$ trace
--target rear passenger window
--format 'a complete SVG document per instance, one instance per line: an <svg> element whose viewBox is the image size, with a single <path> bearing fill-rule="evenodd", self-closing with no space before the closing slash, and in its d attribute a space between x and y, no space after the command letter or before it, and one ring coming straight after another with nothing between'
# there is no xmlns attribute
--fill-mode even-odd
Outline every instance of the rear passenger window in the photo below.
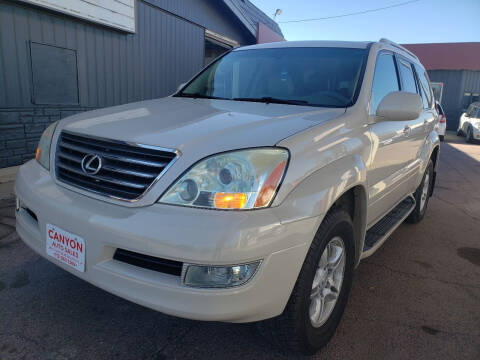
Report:
<svg viewBox="0 0 480 360"><path fill-rule="evenodd" d="M422 98L426 98L424 100L424 107L426 108L430 108L432 104L433 101L431 89L429 81L425 71L422 67L416 64L415 63L415 68L418 78L420 85L422 96ZM426 105L425 107L425 102L427 103Z"/></svg>
<svg viewBox="0 0 480 360"><path fill-rule="evenodd" d="M402 81L402 91L406 92L417 93L417 90L414 75L410 63L400 60L399 62L400 74Z"/></svg>
<svg viewBox="0 0 480 360"><path fill-rule="evenodd" d="M429 99L421 83L418 83L422 99L423 104L423 108L426 109L430 108ZM440 109L441 109L439 105L437 108Z"/></svg>
<svg viewBox="0 0 480 360"><path fill-rule="evenodd" d="M370 114L374 115L380 102L385 96L391 92L399 91L399 85L393 55L384 53L379 55L377 59L372 87Z"/></svg>

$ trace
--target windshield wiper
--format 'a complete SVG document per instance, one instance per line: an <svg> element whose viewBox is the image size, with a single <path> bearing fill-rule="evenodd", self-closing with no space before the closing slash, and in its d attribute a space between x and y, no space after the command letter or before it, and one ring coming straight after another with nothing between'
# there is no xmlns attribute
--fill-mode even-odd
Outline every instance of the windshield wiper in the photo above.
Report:
<svg viewBox="0 0 480 360"><path fill-rule="evenodd" d="M191 94L187 93L182 93L174 95L176 97L184 97L193 98L212 99L221 99L226 100L226 98L208 95L200 93L195 93Z"/></svg>
<svg viewBox="0 0 480 360"><path fill-rule="evenodd" d="M238 101L248 101L252 102L271 103L281 104L300 105L304 105L309 104L308 101L301 100L287 99L282 99L270 97L253 98L245 97L240 97L236 98L233 98L233 100Z"/></svg>

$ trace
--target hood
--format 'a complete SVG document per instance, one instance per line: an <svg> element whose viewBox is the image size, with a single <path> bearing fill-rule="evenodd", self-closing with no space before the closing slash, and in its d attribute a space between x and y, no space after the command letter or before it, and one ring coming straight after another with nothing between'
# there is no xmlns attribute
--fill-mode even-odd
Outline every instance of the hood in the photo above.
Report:
<svg viewBox="0 0 480 360"><path fill-rule="evenodd" d="M219 100L168 97L128 104L76 114L62 121L61 128L77 133L112 139L176 149L185 154L191 150L202 156L234 149L274 145L283 139L298 132L345 113L345 109L321 108L314 107Z"/></svg>

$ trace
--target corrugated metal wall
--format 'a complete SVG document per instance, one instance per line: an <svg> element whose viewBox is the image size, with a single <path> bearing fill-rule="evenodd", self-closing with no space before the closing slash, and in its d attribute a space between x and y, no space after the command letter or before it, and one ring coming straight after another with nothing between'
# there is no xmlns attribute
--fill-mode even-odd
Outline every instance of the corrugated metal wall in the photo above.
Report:
<svg viewBox="0 0 480 360"><path fill-rule="evenodd" d="M0 108L31 106L31 86L28 42L33 41L77 50L80 107L101 107L164 96L173 92L179 84L185 81L203 66L204 40L204 28L171 15L141 1L137 1L137 33L132 35L64 16L59 16L46 11L1 1L0 6L0 69L0 98Z"/></svg>
<svg viewBox="0 0 480 360"><path fill-rule="evenodd" d="M480 92L480 71L473 71L465 70L467 71L463 71L463 90L465 91L476 92ZM462 90L462 94L463 96L463 92Z"/></svg>
<svg viewBox="0 0 480 360"><path fill-rule="evenodd" d="M144 1L157 6L165 10L182 17L194 23L199 24L213 31L231 38L242 44L254 44L256 41L256 37L247 32L244 28L239 19L234 16L219 16L219 13L228 14L231 12L222 0L144 0Z"/></svg>
<svg viewBox="0 0 480 360"><path fill-rule="evenodd" d="M463 95L465 91L480 92L480 71L470 71L460 70L456 71L452 70L428 70L431 82L444 82L444 91L442 99L442 105L447 117L447 128L451 130L457 130L459 118L463 111L462 105Z"/></svg>
<svg viewBox="0 0 480 360"><path fill-rule="evenodd" d="M34 151L42 132L51 122L75 113L95 108L166 96L175 91L179 84L184 82L201 69L204 63L205 28L227 36L241 44L253 44L255 39L226 8L220 0L136 0L136 33L132 34L13 0L0 0L0 167L20 164L33 157ZM64 52L69 56L49 61L48 53L61 53L60 48L71 50ZM46 68L55 64L64 65L55 72ZM48 89L56 89L57 97L49 95ZM58 99L39 104L40 99ZM64 102L58 94L65 94L68 101ZM30 43L39 43L47 46L31 46ZM37 90L44 92L37 98ZM30 48L39 48L35 54ZM32 72L32 58L35 65Z"/></svg>
<svg viewBox="0 0 480 360"><path fill-rule="evenodd" d="M444 85L442 100L442 106L446 114L447 120L447 129L455 129L458 123L460 101L462 80L462 71L433 70L429 70L428 72L431 82L442 82Z"/></svg>

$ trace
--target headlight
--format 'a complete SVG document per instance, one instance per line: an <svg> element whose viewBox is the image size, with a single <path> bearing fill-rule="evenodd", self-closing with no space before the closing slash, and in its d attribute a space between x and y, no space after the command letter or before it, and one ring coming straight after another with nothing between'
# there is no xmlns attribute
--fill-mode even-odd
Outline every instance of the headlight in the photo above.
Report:
<svg viewBox="0 0 480 360"><path fill-rule="evenodd" d="M287 164L289 155L287 149L275 148L259 148L253 149L233 151L212 156L202 160L195 165L172 186L159 200L162 203L197 207L221 209L246 209L261 208L269 206L275 195L278 187L283 177Z"/></svg>
<svg viewBox="0 0 480 360"><path fill-rule="evenodd" d="M49 170L50 160L50 152L51 144L54 132L57 125L58 121L48 126L41 136L35 155L36 160L46 169Z"/></svg>

